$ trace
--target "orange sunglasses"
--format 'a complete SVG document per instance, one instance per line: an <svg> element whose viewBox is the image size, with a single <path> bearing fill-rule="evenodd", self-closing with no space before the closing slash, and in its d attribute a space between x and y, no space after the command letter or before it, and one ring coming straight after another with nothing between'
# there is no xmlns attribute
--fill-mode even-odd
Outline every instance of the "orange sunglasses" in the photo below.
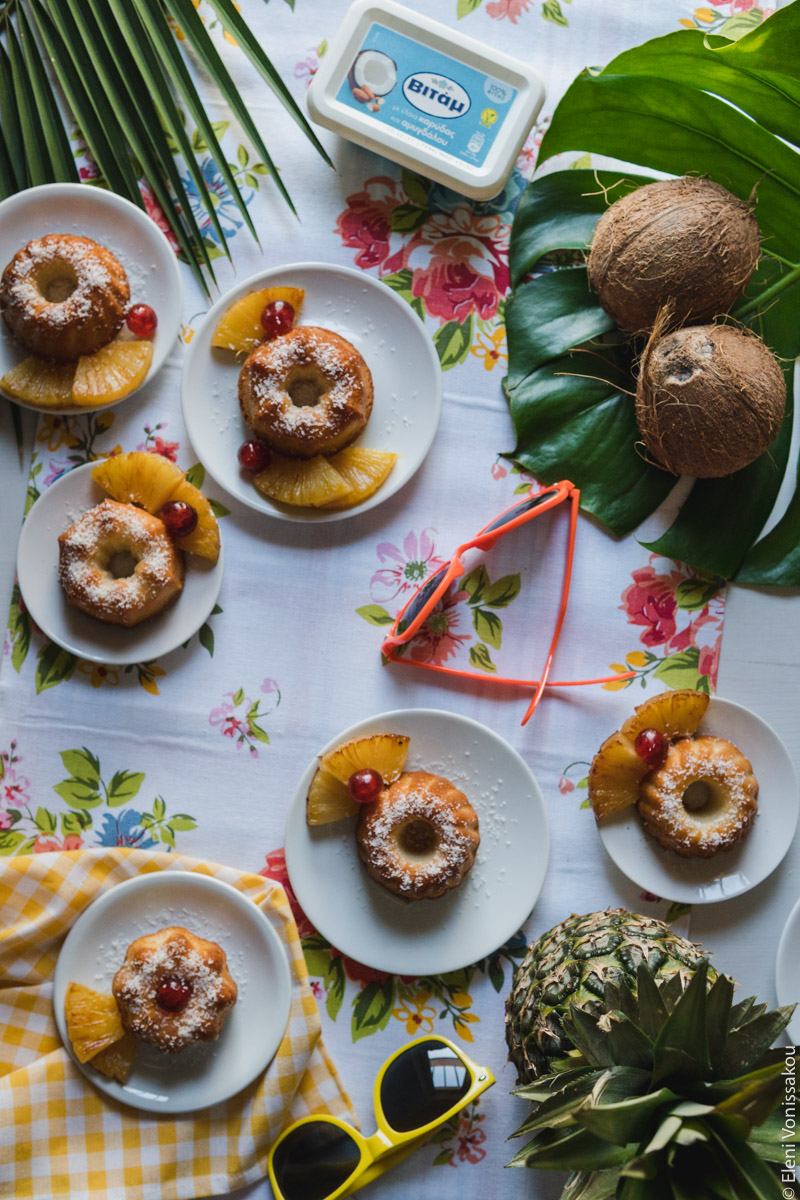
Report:
<svg viewBox="0 0 800 1200"><path fill-rule="evenodd" d="M536 492L533 486L525 498L514 503L485 527L472 539L458 547L453 557L419 587L396 617L390 632L383 641L382 650L388 661L467 678L477 678L494 683L535 688L534 694L521 723L525 725L537 707L546 686L560 687L607 683L633 677L635 671L594 679L563 681L548 680L567 607L571 581L580 492L569 480L563 480ZM454 581L464 574L462 555L471 549L490 550L501 537L567 500L571 500L564 575L560 602L553 634L543 671L539 680L520 679L493 675L489 677L472 672L431 663L418 662L402 656L402 651L418 633Z"/></svg>

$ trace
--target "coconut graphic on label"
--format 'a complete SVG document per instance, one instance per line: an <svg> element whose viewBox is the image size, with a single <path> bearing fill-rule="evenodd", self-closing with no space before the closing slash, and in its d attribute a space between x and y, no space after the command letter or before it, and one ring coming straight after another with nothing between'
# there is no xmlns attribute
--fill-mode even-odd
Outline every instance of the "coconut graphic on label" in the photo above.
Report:
<svg viewBox="0 0 800 1200"><path fill-rule="evenodd" d="M397 68L393 58L381 51L369 49L358 53L352 64L347 76L354 98L361 103L367 104L371 111L377 111L385 98L397 84Z"/></svg>

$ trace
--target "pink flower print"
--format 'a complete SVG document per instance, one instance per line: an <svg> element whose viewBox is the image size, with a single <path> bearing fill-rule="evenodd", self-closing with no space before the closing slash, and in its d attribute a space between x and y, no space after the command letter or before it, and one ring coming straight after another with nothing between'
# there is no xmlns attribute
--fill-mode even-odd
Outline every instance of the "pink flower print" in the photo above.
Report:
<svg viewBox="0 0 800 1200"><path fill-rule="evenodd" d="M336 229L345 245L357 250L355 261L357 266L366 269L383 264L389 253L389 242L391 231L391 215L398 206L408 201L399 183L387 177L376 177L367 181L364 191L347 197L347 209L337 218Z"/></svg>
<svg viewBox="0 0 800 1200"><path fill-rule="evenodd" d="M701 647L698 663L698 673L702 676L708 676L712 692L716 690L722 637L721 632L712 647L707 646Z"/></svg>
<svg viewBox="0 0 800 1200"><path fill-rule="evenodd" d="M559 780L558 787L561 794L567 794L575 789L575 784L563 775Z"/></svg>
<svg viewBox="0 0 800 1200"><path fill-rule="evenodd" d="M660 898L654 894L648 891L642 891L638 897L642 900L651 903L658 903L660 900Z"/></svg>
<svg viewBox="0 0 800 1200"><path fill-rule="evenodd" d="M456 1155L460 1161L467 1161L474 1165L486 1157L486 1150L481 1147L486 1140L486 1134L481 1128L473 1126L469 1131L459 1135L458 1145L456 1149Z"/></svg>
<svg viewBox="0 0 800 1200"><path fill-rule="evenodd" d="M28 779L20 774L11 766L7 766L3 778L0 782L0 796L6 807L16 808L30 804L30 784Z"/></svg>
<svg viewBox="0 0 800 1200"><path fill-rule="evenodd" d="M496 20L508 19L512 24L516 24L518 18L529 11L530 0L493 0L486 6L486 12L489 17Z"/></svg>
<svg viewBox="0 0 800 1200"><path fill-rule="evenodd" d="M626 588L622 595L622 609L627 612L629 623L645 628L639 639L645 646L652 647L668 643L676 631L675 613L677 608L675 593L676 586L685 576L680 572L674 572L669 575L659 574L650 560L652 564L633 572L633 583Z"/></svg>
<svg viewBox="0 0 800 1200"><path fill-rule="evenodd" d="M179 446L179 442L168 442L156 435L151 445L146 448L151 453L160 455L173 462L177 462L177 453Z"/></svg>
<svg viewBox="0 0 800 1200"><path fill-rule="evenodd" d="M453 320L462 322L473 312L485 320L495 316L499 302L509 288L508 249L508 228L496 214L480 215L464 203L451 211L434 213L397 253L382 266L386 272L408 267L412 269L411 295L422 300L427 311L443 323Z"/></svg>
<svg viewBox="0 0 800 1200"><path fill-rule="evenodd" d="M0 811L0 830L6 830L10 828L12 824L12 820L9 813Z"/></svg>
<svg viewBox="0 0 800 1200"><path fill-rule="evenodd" d="M160 204L157 200L149 184L144 181L140 181L139 185L146 212L161 230L164 234L175 253L179 253L179 244L168 220Z"/></svg>
<svg viewBox="0 0 800 1200"><path fill-rule="evenodd" d="M498 480L503 479L508 473L507 468L497 461L492 464L491 471L493 479Z"/></svg>
<svg viewBox="0 0 800 1200"><path fill-rule="evenodd" d="M42 835L37 836L33 846L34 853L39 853L57 851L69 851L76 850L82 847L83 841L80 835L70 834L61 839L54 837L46 837Z"/></svg>
<svg viewBox="0 0 800 1200"><path fill-rule="evenodd" d="M428 662L439 665L455 655L460 648L471 639L471 634L460 634L456 632L460 617L457 606L468 598L468 593L462 590L454 592L449 589L411 643L410 657L419 662Z"/></svg>
<svg viewBox="0 0 800 1200"><path fill-rule="evenodd" d="M446 562L435 555L435 547L430 534L437 532L429 528L421 531L418 536L413 530L405 536L401 548L389 542L379 542L376 551L380 562L390 564L373 573L370 583L370 592L374 600L384 603L417 587L432 573Z"/></svg>
<svg viewBox="0 0 800 1200"><path fill-rule="evenodd" d="M312 48L305 59L300 61L295 64L294 74L296 78L304 80L307 89L318 69L319 63L317 48Z"/></svg>
<svg viewBox="0 0 800 1200"><path fill-rule="evenodd" d="M260 691L265 694L279 693L278 683L273 678L265 678L260 687Z"/></svg>

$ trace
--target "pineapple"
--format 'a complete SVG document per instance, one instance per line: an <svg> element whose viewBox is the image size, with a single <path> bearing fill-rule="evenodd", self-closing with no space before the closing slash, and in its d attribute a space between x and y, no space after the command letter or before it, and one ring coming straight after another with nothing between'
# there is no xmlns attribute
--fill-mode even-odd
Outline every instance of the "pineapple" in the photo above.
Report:
<svg viewBox="0 0 800 1200"><path fill-rule="evenodd" d="M65 999L65 1010L68 1034L75 1054L80 1062L84 1063L123 1038L124 1032L115 998L71 981L67 988Z"/></svg>
<svg viewBox="0 0 800 1200"><path fill-rule="evenodd" d="M560 1196L568 1200L780 1200L779 1170L795 1152L796 1134L777 1107L784 1095L785 1050L768 1048L792 1020L793 1007L769 1013L751 997L733 1005L733 981L717 972L698 948L674 933L666 924L619 909L569 918L537 940L518 969L507 1004L506 1031L510 1056L525 1084L514 1093L533 1102L534 1110L514 1135L530 1138L508 1165L571 1172Z"/></svg>
<svg viewBox="0 0 800 1200"><path fill-rule="evenodd" d="M340 500L330 501L324 506L333 508L350 507L363 501L373 494L384 482L393 469L397 455L389 452L358 447L347 447L329 458L329 462L342 477L351 490L350 494Z"/></svg>
<svg viewBox="0 0 800 1200"><path fill-rule="evenodd" d="M321 455L308 459L291 458L273 454L267 467L253 478L254 485L268 498L293 506L318 507L326 505L333 501L340 501L349 496L351 491L350 487L336 469Z"/></svg>
<svg viewBox="0 0 800 1200"><path fill-rule="evenodd" d="M309 787L306 804L306 821L308 825L321 825L356 815L361 806L350 797L347 784L342 782L324 768L320 767L316 772Z"/></svg>
<svg viewBox="0 0 800 1200"><path fill-rule="evenodd" d="M93 354L79 358L72 389L74 404L89 406L111 403L128 395L144 381L149 370L153 354L152 342L144 340L115 340Z"/></svg>
<svg viewBox="0 0 800 1200"><path fill-rule="evenodd" d="M379 734L351 740L321 756L320 761L321 766L343 784L347 784L352 774L365 769L375 770L381 775L385 784L389 785L397 779L403 770L410 740L408 736L392 734Z"/></svg>
<svg viewBox="0 0 800 1200"><path fill-rule="evenodd" d="M280 300L291 305L297 319L304 299L305 290L291 287L274 287L249 293L233 303L225 312L215 328L211 342L212 347L222 348L239 353L249 354L265 339L266 334L261 322L261 316L266 304Z"/></svg>
<svg viewBox="0 0 800 1200"><path fill-rule="evenodd" d="M652 767L636 751L634 743L644 729L655 729L669 741L692 736L696 731L708 707L709 698L707 694L689 689L666 691L645 701L602 745L595 755L590 768L588 785L589 797L595 816L598 820L636 803L639 798L639 785Z"/></svg>
<svg viewBox="0 0 800 1200"><path fill-rule="evenodd" d="M47 408L60 408L73 405L72 387L76 369L76 363L52 364L32 355L23 360L4 374L0 380L0 387L9 395L23 402Z"/></svg>
<svg viewBox="0 0 800 1200"><path fill-rule="evenodd" d="M217 521L209 502L198 489L188 482L184 473L177 465L161 455L140 451L134 451L110 457L97 464L92 471L92 477L111 497L119 502L136 504L157 516L167 502L182 501L189 503L198 513L198 524L190 535L175 538L175 544L181 549L194 553L215 563L219 555L220 541Z"/></svg>
<svg viewBox="0 0 800 1200"><path fill-rule="evenodd" d="M125 1033L120 1039L98 1053L91 1058L91 1065L100 1072L122 1084L126 1083L129 1079L137 1048L137 1041L133 1034Z"/></svg>
<svg viewBox="0 0 800 1200"><path fill-rule="evenodd" d="M595 816L598 820L612 813L636 803L639 798L639 785L649 770L648 764L636 753L632 742L619 731L615 731L603 743L593 759L588 776L588 793Z"/></svg>
<svg viewBox="0 0 800 1200"><path fill-rule="evenodd" d="M656 728L670 740L692 736L696 732L709 704L710 698L708 694L690 689L666 691L636 707L634 715L627 719L621 727L622 734L633 741L644 728Z"/></svg>

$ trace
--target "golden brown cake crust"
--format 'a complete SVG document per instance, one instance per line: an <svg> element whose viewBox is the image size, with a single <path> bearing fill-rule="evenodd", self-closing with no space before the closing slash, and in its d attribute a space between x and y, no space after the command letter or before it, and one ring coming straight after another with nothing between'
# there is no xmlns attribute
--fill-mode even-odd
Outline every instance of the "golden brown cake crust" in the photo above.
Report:
<svg viewBox="0 0 800 1200"><path fill-rule="evenodd" d="M474 864L480 840L478 817L465 795L446 778L421 771L404 773L372 803L363 806L356 829L356 842L359 855L371 877L390 891L408 900L436 898L460 884Z"/></svg>
<svg viewBox="0 0 800 1200"><path fill-rule="evenodd" d="M111 341L121 328L130 296L126 271L110 250L89 238L63 234L48 234L30 242L18 251L4 269L0 283L0 311L14 339L30 353L55 362L67 362L93 353Z"/></svg>
<svg viewBox="0 0 800 1200"><path fill-rule="evenodd" d="M201 938L182 927L169 927L136 939L128 948L124 962L114 977L112 989L125 1031L165 1052L177 1052L197 1043L211 1041L219 1036L225 1017L237 1000L237 987L229 972L225 953L217 943ZM185 1008L178 1012L169 1012L158 1003L157 995L160 984L169 979L177 979L190 985L191 994Z"/></svg>
<svg viewBox="0 0 800 1200"><path fill-rule="evenodd" d="M59 536L59 578L69 604L105 623L131 627L158 614L179 595L183 585L184 563L182 552L176 548L161 520L136 506L107 499L85 513ZM116 555L129 555L137 561L133 573L127 577L115 578L110 568Z"/></svg>
<svg viewBox="0 0 800 1200"><path fill-rule="evenodd" d="M332 331L313 326L296 326L285 334L263 343L246 358L239 377L239 400L243 419L256 436L268 442L273 449L288 456L306 458L335 452L352 442L365 427L372 411L373 385L370 371L361 355L347 340Z"/></svg>
<svg viewBox="0 0 800 1200"><path fill-rule="evenodd" d="M670 746L663 766L646 777L642 784L638 809L645 829L665 847L685 857L710 857L732 847L744 837L750 828L757 812L758 784L753 774L751 763L737 747L725 739L707 735L679 740ZM694 784L706 785L708 800L704 807L692 811L682 802L687 791Z"/></svg>

